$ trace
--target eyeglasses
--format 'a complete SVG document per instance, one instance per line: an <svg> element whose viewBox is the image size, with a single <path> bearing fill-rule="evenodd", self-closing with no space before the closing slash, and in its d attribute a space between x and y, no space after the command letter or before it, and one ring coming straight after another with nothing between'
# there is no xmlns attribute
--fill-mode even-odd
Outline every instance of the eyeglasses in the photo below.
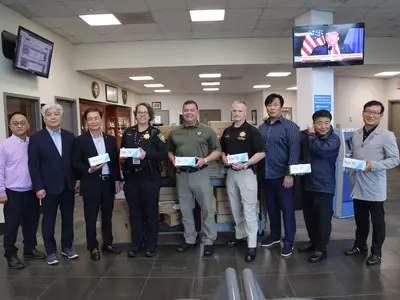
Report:
<svg viewBox="0 0 400 300"><path fill-rule="evenodd" d="M364 110L364 111L363 113L368 116L369 115L373 115L371 116L376 117L380 115L381 115L381 113L376 111Z"/></svg>
<svg viewBox="0 0 400 300"><path fill-rule="evenodd" d="M19 121L15 121L11 124L14 126L17 126L22 125L20 126L24 126L28 123L27 122L23 120L21 121L17 122Z"/></svg>
<svg viewBox="0 0 400 300"><path fill-rule="evenodd" d="M148 115L148 112L137 112L137 115Z"/></svg>

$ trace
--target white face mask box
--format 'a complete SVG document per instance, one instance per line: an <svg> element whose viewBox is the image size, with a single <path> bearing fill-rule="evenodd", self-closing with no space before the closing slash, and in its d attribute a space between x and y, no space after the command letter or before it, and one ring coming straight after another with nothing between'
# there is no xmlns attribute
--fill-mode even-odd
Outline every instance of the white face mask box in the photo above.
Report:
<svg viewBox="0 0 400 300"><path fill-rule="evenodd" d="M89 158L89 163L90 167L96 166L101 164L106 163L110 161L110 158L108 153L106 153L93 157Z"/></svg>
<svg viewBox="0 0 400 300"><path fill-rule="evenodd" d="M227 156L228 164L239 163L247 162L249 160L248 155L248 153L241 153L239 154L229 155Z"/></svg>
<svg viewBox="0 0 400 300"><path fill-rule="evenodd" d="M194 157L175 157L175 166L192 166L196 165L196 158Z"/></svg>
<svg viewBox="0 0 400 300"><path fill-rule="evenodd" d="M356 170L364 170L366 166L366 161L354 159L348 158L344 158L343 161L343 167Z"/></svg>
<svg viewBox="0 0 400 300"><path fill-rule="evenodd" d="M298 164L296 165L290 165L290 175L303 174L311 173L311 165L309 164Z"/></svg>
<svg viewBox="0 0 400 300"><path fill-rule="evenodd" d="M121 148L120 151L120 158L136 158L140 156L140 149L138 148Z"/></svg>

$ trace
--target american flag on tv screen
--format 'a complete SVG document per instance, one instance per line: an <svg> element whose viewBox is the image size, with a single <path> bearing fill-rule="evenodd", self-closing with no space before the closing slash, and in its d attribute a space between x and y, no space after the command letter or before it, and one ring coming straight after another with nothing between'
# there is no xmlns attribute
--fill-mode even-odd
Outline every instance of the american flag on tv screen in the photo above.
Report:
<svg viewBox="0 0 400 300"><path fill-rule="evenodd" d="M313 30L309 31L307 35L305 36L301 50L301 55L304 56L310 56L313 51L315 47L324 45L325 43L324 34L323 30L319 29L315 30Z"/></svg>

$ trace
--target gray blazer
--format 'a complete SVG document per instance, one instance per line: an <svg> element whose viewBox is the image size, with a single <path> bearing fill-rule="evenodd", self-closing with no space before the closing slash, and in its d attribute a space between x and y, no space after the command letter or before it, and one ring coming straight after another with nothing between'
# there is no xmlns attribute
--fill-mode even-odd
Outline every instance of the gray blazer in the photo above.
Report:
<svg viewBox="0 0 400 300"><path fill-rule="evenodd" d="M368 137L364 142L363 139L363 128L356 130L352 139L353 153L352 157L355 159L372 161L372 170L368 172L358 171L351 172L350 177L353 186L352 195L353 199L372 201L385 201L387 197L387 187L386 170L396 167L399 163L399 151L395 135L390 131L384 128L379 125Z"/></svg>

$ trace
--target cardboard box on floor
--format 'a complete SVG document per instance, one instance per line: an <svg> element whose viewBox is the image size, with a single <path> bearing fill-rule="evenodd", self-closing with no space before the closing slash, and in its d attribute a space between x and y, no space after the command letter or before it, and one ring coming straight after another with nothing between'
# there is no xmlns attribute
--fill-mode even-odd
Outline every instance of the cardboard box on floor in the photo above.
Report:
<svg viewBox="0 0 400 300"><path fill-rule="evenodd" d="M219 201L221 202L217 202L217 214L220 215L232 215L232 212L231 207L229 201Z"/></svg>
<svg viewBox="0 0 400 300"><path fill-rule="evenodd" d="M228 201L228 197L226 188L222 187L218 187L214 188L214 195L216 198L217 202L222 201Z"/></svg>
<svg viewBox="0 0 400 300"><path fill-rule="evenodd" d="M234 220L233 215L217 215L217 223L234 223Z"/></svg>
<svg viewBox="0 0 400 300"><path fill-rule="evenodd" d="M172 226L176 226L182 224L182 221L181 214L179 211L177 212L166 214L160 214L160 219L161 223L165 224L172 227Z"/></svg>

